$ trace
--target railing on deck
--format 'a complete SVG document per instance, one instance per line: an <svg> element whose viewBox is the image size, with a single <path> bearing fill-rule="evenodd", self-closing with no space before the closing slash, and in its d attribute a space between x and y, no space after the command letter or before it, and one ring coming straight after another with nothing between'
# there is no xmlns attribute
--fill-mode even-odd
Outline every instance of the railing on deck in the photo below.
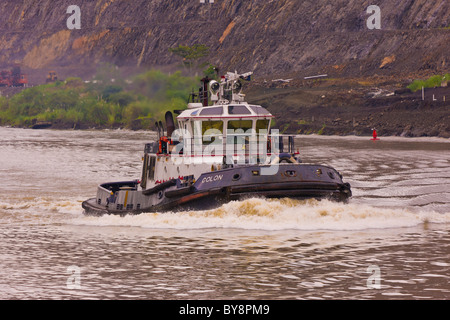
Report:
<svg viewBox="0 0 450 320"><path fill-rule="evenodd" d="M294 137L291 135L264 135L232 134L225 137L222 135L207 135L191 138L185 138L181 137L178 141L163 141L145 144L145 153L164 154L171 154L172 156L189 157L227 156L248 157L258 157L265 158L273 154L288 153L293 154L296 152L295 148Z"/></svg>

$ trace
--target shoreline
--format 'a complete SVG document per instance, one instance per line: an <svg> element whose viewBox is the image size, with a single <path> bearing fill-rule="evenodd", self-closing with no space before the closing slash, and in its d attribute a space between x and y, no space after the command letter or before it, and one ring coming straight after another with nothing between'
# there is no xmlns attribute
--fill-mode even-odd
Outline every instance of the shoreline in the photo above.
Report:
<svg viewBox="0 0 450 320"><path fill-rule="evenodd" d="M450 86L445 87L427 88L423 98L421 91L412 92L395 80L373 78L365 80L342 78L307 81L276 82L257 79L245 84L246 101L250 104L260 105L268 109L274 116L272 128L279 129L281 134L315 134L327 136L371 136L375 128L379 137L433 137L450 138ZM117 123L100 125L88 122L70 122L62 120L49 121L29 120L26 125L10 126L22 128L70 130L87 130L124 129L133 131L142 130L156 130L154 118L137 118L129 124ZM4 121L2 126L9 126Z"/></svg>
<svg viewBox="0 0 450 320"><path fill-rule="evenodd" d="M255 103L267 108L275 117L276 126L284 133L339 135L371 136L373 128L377 130L378 136L425 137L435 137L450 138L450 87L426 88L424 100L420 91L412 92L403 89L394 84L382 85L377 83L359 84L351 80L340 79L335 81L328 81L314 82L307 84L302 83L274 84L259 84L250 88L247 95L249 103Z"/></svg>
<svg viewBox="0 0 450 320"><path fill-rule="evenodd" d="M112 127L103 127L75 128L51 127L39 129L34 129L29 127L25 127L4 125L0 125L0 128L13 129L19 129L41 131L47 130L56 131L118 131L133 132L137 133L139 132L148 133L148 132L152 133L157 134L157 130L141 128L143 129L132 129L124 127L110 128ZM359 138L363 139L368 138L372 138L372 134L368 135L358 135L350 133L346 134L328 134L306 133L298 133L286 132L284 133L280 133L280 135L291 135L297 138L303 137L320 138L326 139L329 138ZM388 135L378 135L378 138L386 138L392 141L396 139L401 140L405 139L411 141L418 141L423 140L434 139L438 142L450 142L450 137L432 136L422 136Z"/></svg>

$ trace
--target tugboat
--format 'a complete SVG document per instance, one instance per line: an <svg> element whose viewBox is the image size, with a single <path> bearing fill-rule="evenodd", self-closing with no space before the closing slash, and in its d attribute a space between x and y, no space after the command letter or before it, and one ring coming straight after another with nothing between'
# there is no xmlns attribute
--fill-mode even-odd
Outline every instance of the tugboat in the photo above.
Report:
<svg viewBox="0 0 450 320"><path fill-rule="evenodd" d="M218 81L204 77L199 91L190 95L186 110L173 112L177 113L177 129L171 111L165 113L166 128L160 120L156 125L158 134L157 141L145 144L143 158L142 175L140 180L102 183L98 186L96 197L82 202L85 214L99 216L105 214L125 215L146 212L172 212L182 210L203 210L218 207L226 202L254 197L307 199L312 198L321 199L325 198L345 202L352 195L349 183L344 183L341 174L333 168L325 165L302 163L294 144L294 136L279 135L277 130L271 129L272 114L262 106L249 104L244 99L245 95L241 93L244 80L250 80L252 72L241 74L229 72Z"/></svg>

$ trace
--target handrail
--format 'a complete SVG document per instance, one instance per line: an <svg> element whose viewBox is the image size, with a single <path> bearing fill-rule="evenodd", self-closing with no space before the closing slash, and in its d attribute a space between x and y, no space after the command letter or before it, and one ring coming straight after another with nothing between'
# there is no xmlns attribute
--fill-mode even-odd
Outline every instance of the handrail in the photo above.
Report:
<svg viewBox="0 0 450 320"><path fill-rule="evenodd" d="M207 135L190 138L185 138L181 137L178 141L161 141L161 143L166 143L167 148L162 149L168 151L163 153L153 152L159 155L168 155L180 157L204 157L217 156L221 157L225 156L242 157L262 157L264 158L283 153L288 153L292 154L299 153L295 151L294 136L290 135L254 135L242 133L234 133L227 136L217 135ZM151 150L146 148L146 152Z"/></svg>

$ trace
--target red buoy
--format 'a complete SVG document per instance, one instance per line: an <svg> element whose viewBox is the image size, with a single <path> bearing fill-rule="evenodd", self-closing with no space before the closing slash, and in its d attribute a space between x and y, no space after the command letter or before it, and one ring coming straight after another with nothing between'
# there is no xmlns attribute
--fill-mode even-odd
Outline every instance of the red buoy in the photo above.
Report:
<svg viewBox="0 0 450 320"><path fill-rule="evenodd" d="M374 140L379 140L381 139L377 138L377 133L375 129L372 129L373 131L372 137L373 135L372 139L369 140L376 141Z"/></svg>

